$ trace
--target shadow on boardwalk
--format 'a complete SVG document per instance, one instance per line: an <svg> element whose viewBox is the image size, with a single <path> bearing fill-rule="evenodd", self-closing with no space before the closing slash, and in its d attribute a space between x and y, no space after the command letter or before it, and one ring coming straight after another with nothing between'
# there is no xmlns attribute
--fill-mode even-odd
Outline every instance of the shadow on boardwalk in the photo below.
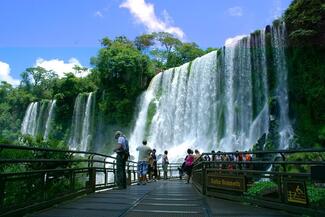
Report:
<svg viewBox="0 0 325 217"><path fill-rule="evenodd" d="M280 211L244 205L239 203L215 198L206 197L197 192L191 185L180 181L161 181L156 182L141 186L132 186L125 190L110 190L96 193L64 203L32 215L34 217L119 217L163 217L167 216L180 217L191 217L228 216L235 217L256 216L260 217L265 216L293 216L281 211Z"/></svg>

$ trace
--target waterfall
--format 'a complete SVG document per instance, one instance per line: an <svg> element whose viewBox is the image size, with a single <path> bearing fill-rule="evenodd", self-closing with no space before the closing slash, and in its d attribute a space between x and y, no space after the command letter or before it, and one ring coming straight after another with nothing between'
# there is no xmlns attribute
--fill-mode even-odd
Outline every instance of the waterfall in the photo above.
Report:
<svg viewBox="0 0 325 217"><path fill-rule="evenodd" d="M50 133L52 122L53 124L53 119L56 100L43 100L45 101L37 102L31 102L28 107L25 113L25 114L21 127L21 134L25 135L29 135L33 137L39 136L45 138L43 139L47 139Z"/></svg>
<svg viewBox="0 0 325 217"><path fill-rule="evenodd" d="M254 144L264 133L268 132L269 124L269 108L268 101L269 95L267 79L267 68L265 36L265 31L258 31L255 36L253 35L251 40L252 52L252 68L253 90L253 105L254 119L250 127L249 134L249 144Z"/></svg>
<svg viewBox="0 0 325 217"><path fill-rule="evenodd" d="M95 107L94 93L92 92L88 94L79 94L76 99L74 107L73 117L72 122L69 144L70 149L76 150L87 151L92 141L93 134L92 133L93 129L94 115L94 105Z"/></svg>
<svg viewBox="0 0 325 217"><path fill-rule="evenodd" d="M56 104L56 100L54 100L48 105L50 106L48 114L48 116L45 127L44 139L47 140L52 129L52 124L54 120L54 111Z"/></svg>
<svg viewBox="0 0 325 217"><path fill-rule="evenodd" d="M27 134L33 136L35 136L36 132L37 120L38 102L33 102L31 103L30 103L26 111L23 121L21 129L21 134L25 135Z"/></svg>
<svg viewBox="0 0 325 217"><path fill-rule="evenodd" d="M86 106L82 129L81 144L80 150L86 151L90 143L92 134L91 133L91 126L92 110L93 93L91 92L88 96Z"/></svg>
<svg viewBox="0 0 325 217"><path fill-rule="evenodd" d="M261 136L268 133L269 125L269 90L267 76L267 67L265 33L264 29L247 36L239 36L227 40L224 47L218 51L214 51L183 65L160 73L153 78L147 91L143 93L137 120L130 137L130 148L135 147L140 144L143 139L147 139L149 145L156 148L159 154L168 149L170 158L175 160L185 155L187 148L196 148L202 151L220 150L225 151L246 150L251 149ZM288 116L287 75L284 52L284 26L273 27L272 34L272 47L275 47L274 58L276 62L276 75L277 79L276 92L279 101L281 113L280 118L280 148L286 148L292 131Z"/></svg>
<svg viewBox="0 0 325 217"><path fill-rule="evenodd" d="M285 25L283 22L279 24L272 26L272 41L274 49L273 56L274 54L274 66L276 70L276 83L277 81L276 89L276 93L277 101L279 105L280 114L279 121L279 131L280 137L279 146L282 150L288 148L292 141L293 137L293 130L288 116L289 110L288 90L287 87L288 72L285 53L286 40L285 35L286 37L286 30Z"/></svg>
<svg viewBox="0 0 325 217"><path fill-rule="evenodd" d="M134 141L134 145L130 147L132 153L136 153L135 152L136 145L138 145L142 144L142 141L145 135L145 130L147 121L149 105L151 104L152 109L156 107L156 103L157 103L159 99L157 98L156 97L159 85L159 82L161 78L161 74L158 74L158 75L154 77L149 86L147 91L142 94L140 98L140 106L141 110L138 115L138 117L135 124L133 133L131 134L130 141Z"/></svg>

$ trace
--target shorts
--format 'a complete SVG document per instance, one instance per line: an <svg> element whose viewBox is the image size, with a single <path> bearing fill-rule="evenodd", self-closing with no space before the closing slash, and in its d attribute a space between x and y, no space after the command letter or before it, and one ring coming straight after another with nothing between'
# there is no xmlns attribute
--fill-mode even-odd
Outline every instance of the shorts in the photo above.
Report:
<svg viewBox="0 0 325 217"><path fill-rule="evenodd" d="M148 163L145 161L140 161L139 160L138 165L137 167L139 176L145 176L147 174L148 170Z"/></svg>

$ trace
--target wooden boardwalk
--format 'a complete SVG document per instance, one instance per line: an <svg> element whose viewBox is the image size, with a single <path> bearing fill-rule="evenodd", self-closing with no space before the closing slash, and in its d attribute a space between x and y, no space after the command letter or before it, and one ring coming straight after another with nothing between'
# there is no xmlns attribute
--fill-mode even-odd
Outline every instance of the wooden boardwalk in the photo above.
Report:
<svg viewBox="0 0 325 217"><path fill-rule="evenodd" d="M183 181L167 181L162 180L139 186L138 185L132 186L125 190L109 190L95 193L60 204L29 216L36 217L125 217L165 217L169 216L178 217L209 217L213 216L242 217L260 217L264 216L269 217L277 216L278 217L293 216L281 211L274 210L250 206L235 202L203 196L193 188L192 184L187 184Z"/></svg>

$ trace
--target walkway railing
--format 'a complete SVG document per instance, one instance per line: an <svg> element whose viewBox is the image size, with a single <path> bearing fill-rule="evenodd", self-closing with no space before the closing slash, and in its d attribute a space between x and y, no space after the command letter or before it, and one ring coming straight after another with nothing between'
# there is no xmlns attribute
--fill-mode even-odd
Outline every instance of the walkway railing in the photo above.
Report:
<svg viewBox="0 0 325 217"><path fill-rule="evenodd" d="M193 167L193 183L196 188L205 195L250 202L261 205L276 208L290 209L292 212L292 206L296 206L294 211L306 211L306 208L319 209L311 204L308 197L308 190L316 183L325 183L325 149L317 150L289 150L269 151L247 152L205 153L202 155ZM252 156L253 159L245 161L245 154ZM308 154L310 159L304 159ZM300 158L296 156L300 152Z"/></svg>
<svg viewBox="0 0 325 217"><path fill-rule="evenodd" d="M47 207L60 201L96 191L97 190L115 187L116 159L112 156L91 152L52 149L9 145L0 145L0 216L12 216L43 207ZM129 160L126 164L127 180L129 185L137 181L136 167L137 163Z"/></svg>

